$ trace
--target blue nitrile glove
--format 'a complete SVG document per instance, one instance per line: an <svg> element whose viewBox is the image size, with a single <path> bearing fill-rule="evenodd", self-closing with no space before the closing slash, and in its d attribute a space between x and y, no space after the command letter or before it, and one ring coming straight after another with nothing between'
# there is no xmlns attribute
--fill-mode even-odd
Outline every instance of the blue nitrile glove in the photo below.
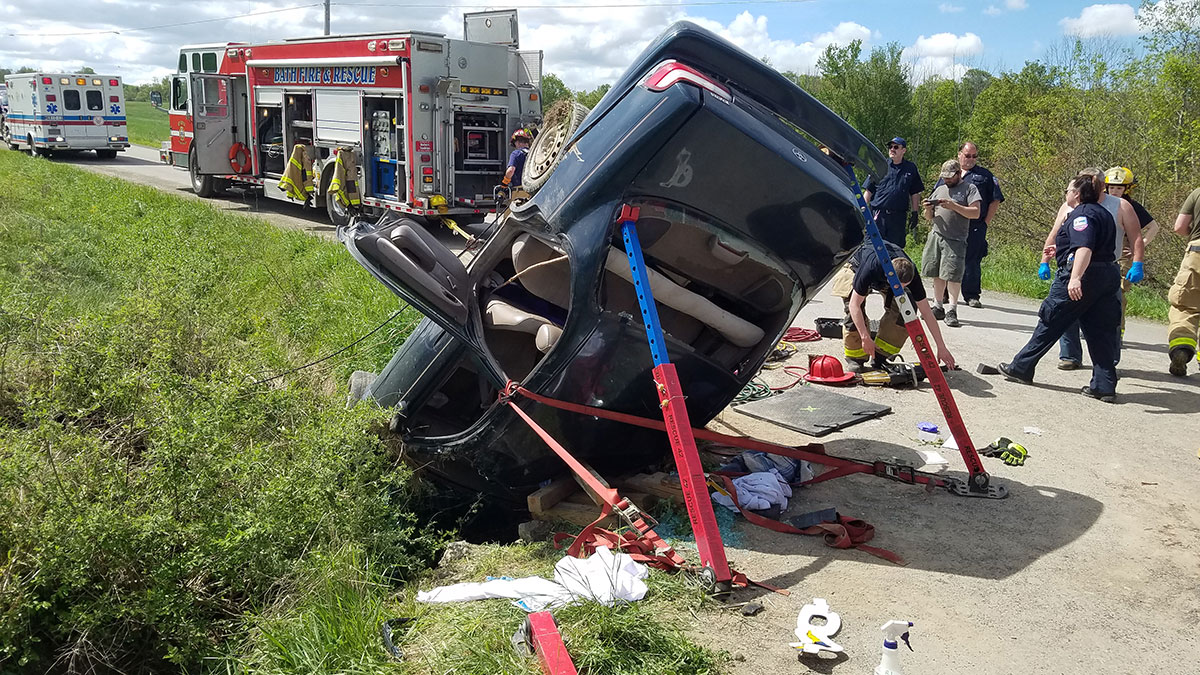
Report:
<svg viewBox="0 0 1200 675"><path fill-rule="evenodd" d="M1039 266L1038 271L1038 275L1039 279L1044 280L1049 280L1051 277L1051 272L1050 267L1048 262L1042 262Z"/></svg>
<svg viewBox="0 0 1200 675"><path fill-rule="evenodd" d="M1133 261L1125 279L1132 283L1140 283L1144 278L1143 262L1138 261Z"/></svg>

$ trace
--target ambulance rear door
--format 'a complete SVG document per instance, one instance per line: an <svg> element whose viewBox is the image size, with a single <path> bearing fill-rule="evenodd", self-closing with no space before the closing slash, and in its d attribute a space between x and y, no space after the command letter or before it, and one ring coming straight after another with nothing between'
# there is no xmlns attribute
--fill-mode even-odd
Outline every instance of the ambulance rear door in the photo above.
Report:
<svg viewBox="0 0 1200 675"><path fill-rule="evenodd" d="M228 174L231 170L229 154L236 141L233 134L234 112L230 94L231 86L231 76L197 73L190 73L192 99L190 103L193 122L193 133L192 146L196 153L198 174Z"/></svg>

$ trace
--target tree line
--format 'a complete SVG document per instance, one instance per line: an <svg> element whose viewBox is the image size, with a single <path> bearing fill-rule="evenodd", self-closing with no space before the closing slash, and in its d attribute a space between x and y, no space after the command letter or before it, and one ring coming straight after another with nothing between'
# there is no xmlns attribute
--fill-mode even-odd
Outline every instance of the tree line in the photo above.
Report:
<svg viewBox="0 0 1200 675"><path fill-rule="evenodd" d="M1133 195L1150 210L1164 230L1146 253L1149 284L1165 289L1175 274L1185 242L1169 232L1184 198L1200 181L1200 0L1178 0L1156 3L1144 0L1139 14L1143 30L1140 51L1101 39L1070 41L1018 69L994 73L973 67L960 78L917 77L897 42L872 48L865 53L861 41L827 47L812 74L782 73L847 120L880 148L894 135L907 138L910 158L921 168L927 185L932 185L941 162L954 157L961 142L972 141L979 147L981 163L997 175L1007 198L989 232L993 239L1039 251L1069 179L1081 168L1123 166L1132 169L1139 183ZM572 91L558 77L547 73L542 82L544 103L569 97L591 107L609 87Z"/></svg>

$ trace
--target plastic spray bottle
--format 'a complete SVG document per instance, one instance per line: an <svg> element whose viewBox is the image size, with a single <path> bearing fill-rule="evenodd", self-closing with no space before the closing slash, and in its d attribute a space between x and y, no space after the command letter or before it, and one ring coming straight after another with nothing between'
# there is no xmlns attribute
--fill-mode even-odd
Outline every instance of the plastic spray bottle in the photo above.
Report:
<svg viewBox="0 0 1200 675"><path fill-rule="evenodd" d="M880 627L884 637L880 664L874 669L874 675L903 675L898 648L898 640L903 640L907 647L912 651L909 641L909 630L913 622L892 620Z"/></svg>

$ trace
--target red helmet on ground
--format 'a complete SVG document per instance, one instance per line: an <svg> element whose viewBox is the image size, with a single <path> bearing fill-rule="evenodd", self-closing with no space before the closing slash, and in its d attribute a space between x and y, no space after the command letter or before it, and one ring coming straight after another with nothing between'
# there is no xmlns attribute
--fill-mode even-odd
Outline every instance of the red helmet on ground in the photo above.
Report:
<svg viewBox="0 0 1200 675"><path fill-rule="evenodd" d="M809 372L804 376L807 381L828 384L840 384L853 380L855 374L844 372L841 361L837 357L826 355L809 355Z"/></svg>

